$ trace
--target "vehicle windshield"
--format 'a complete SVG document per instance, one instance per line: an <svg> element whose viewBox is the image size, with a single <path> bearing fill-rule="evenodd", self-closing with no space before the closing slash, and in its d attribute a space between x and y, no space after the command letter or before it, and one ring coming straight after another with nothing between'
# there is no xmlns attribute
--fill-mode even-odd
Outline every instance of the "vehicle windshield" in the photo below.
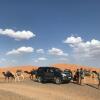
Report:
<svg viewBox="0 0 100 100"><path fill-rule="evenodd" d="M58 68L56 68L56 71L61 72L63 71Z"/></svg>

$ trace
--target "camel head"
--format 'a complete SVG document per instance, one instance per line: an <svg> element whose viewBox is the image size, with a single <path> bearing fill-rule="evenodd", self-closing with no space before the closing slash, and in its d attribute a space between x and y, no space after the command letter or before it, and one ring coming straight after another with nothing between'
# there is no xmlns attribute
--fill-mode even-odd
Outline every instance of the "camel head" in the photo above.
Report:
<svg viewBox="0 0 100 100"><path fill-rule="evenodd" d="M24 73L30 73L28 71L24 71Z"/></svg>
<svg viewBox="0 0 100 100"><path fill-rule="evenodd" d="M2 74L5 74L5 72L2 72Z"/></svg>
<svg viewBox="0 0 100 100"><path fill-rule="evenodd" d="M4 72L1 73L5 76L6 76L6 73Z"/></svg>

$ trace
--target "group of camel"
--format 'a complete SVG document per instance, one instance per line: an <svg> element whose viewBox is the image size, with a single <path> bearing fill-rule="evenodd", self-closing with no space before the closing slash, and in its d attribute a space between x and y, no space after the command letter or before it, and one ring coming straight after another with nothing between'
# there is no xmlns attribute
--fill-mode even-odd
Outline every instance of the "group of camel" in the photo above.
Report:
<svg viewBox="0 0 100 100"><path fill-rule="evenodd" d="M7 79L8 83L10 79L13 80L15 80L15 82L19 81L17 82L23 81L25 77L24 78L24 73L28 74L29 74L29 78L32 80L35 73L35 70L28 71L24 71L24 72L22 70L18 70L14 73L9 71L3 72L2 73L5 78L6 81Z"/></svg>
<svg viewBox="0 0 100 100"><path fill-rule="evenodd" d="M25 79L24 75L26 75L24 73L28 74L30 79L33 80L34 76L36 72L37 71L33 69L30 71L26 71L18 70L14 73L9 71L3 72L2 73L5 78L5 80L9 82L10 78L11 80L15 80L16 83L18 81L19 82L24 80ZM85 72L86 75L84 76L92 76L92 78L95 76L97 76L97 72L95 71L91 71L93 72ZM95 74L95 75L94 76L94 74Z"/></svg>

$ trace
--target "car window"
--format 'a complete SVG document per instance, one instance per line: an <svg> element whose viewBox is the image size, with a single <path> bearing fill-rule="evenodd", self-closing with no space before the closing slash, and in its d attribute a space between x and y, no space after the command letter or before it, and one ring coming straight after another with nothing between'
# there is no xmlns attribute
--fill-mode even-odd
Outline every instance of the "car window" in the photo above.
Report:
<svg viewBox="0 0 100 100"><path fill-rule="evenodd" d="M48 69L46 69L46 72L50 72L50 70Z"/></svg>
<svg viewBox="0 0 100 100"><path fill-rule="evenodd" d="M54 72L53 69L49 69L49 72L52 73Z"/></svg>
<svg viewBox="0 0 100 100"><path fill-rule="evenodd" d="M56 68L55 71L60 72L62 72L60 69Z"/></svg>

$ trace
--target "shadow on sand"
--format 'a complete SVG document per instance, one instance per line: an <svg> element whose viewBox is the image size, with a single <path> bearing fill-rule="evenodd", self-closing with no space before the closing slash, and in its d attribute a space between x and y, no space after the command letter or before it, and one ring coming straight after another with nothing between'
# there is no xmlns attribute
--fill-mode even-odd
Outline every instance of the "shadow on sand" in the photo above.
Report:
<svg viewBox="0 0 100 100"><path fill-rule="evenodd" d="M90 84L85 84L88 86L93 88L98 89L97 87Z"/></svg>

